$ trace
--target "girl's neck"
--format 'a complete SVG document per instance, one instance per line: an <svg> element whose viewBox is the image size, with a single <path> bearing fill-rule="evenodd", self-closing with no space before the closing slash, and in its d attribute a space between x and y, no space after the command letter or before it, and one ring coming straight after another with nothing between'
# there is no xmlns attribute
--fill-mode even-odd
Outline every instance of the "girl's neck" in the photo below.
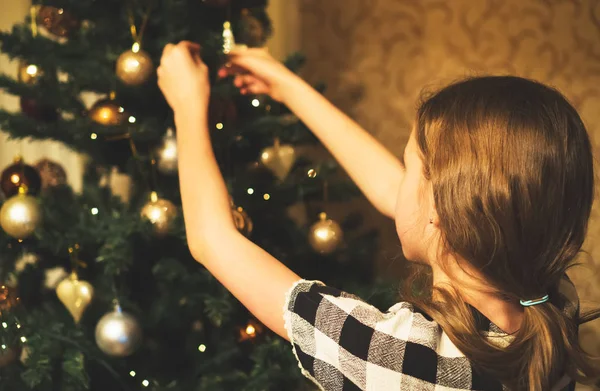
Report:
<svg viewBox="0 0 600 391"><path fill-rule="evenodd" d="M518 303L513 303L503 300L496 295L489 291L489 286L482 281L468 274L455 262L451 262L451 270L452 278L437 265L432 265L433 277L433 286L439 286L450 285L459 291L467 303L474 307L502 330L510 334L516 332L520 327L522 321L523 309ZM468 271L472 274L478 275L472 271Z"/></svg>

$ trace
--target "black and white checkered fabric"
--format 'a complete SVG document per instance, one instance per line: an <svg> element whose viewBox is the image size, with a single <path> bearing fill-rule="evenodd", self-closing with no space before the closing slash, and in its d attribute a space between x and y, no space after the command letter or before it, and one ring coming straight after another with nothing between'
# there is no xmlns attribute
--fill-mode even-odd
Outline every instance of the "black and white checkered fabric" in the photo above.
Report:
<svg viewBox="0 0 600 391"><path fill-rule="evenodd" d="M357 390L380 391L403 390L437 391L480 390L503 391L503 386L498 382L477 372L466 357L460 352L436 322L406 302L400 302L384 313L355 296L325 285L319 281L300 280L294 284L288 293L284 310L285 325L302 373L324 391L348 391ZM472 307L481 330L496 344L510 344L510 337Z"/></svg>

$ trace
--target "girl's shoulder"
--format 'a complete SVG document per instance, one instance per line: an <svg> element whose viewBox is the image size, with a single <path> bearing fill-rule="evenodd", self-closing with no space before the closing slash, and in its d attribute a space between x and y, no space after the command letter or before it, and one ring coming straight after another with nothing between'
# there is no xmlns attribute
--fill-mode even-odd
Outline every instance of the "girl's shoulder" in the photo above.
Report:
<svg viewBox="0 0 600 391"><path fill-rule="evenodd" d="M322 390L411 389L429 389L436 385L449 390L502 390L502 386L497 382L479 374L474 370L469 361L455 346L437 323L421 310L409 302L399 302L383 312L354 295L326 285L319 281L300 280L293 285L287 295L284 310L285 325L302 373L318 385Z"/></svg>

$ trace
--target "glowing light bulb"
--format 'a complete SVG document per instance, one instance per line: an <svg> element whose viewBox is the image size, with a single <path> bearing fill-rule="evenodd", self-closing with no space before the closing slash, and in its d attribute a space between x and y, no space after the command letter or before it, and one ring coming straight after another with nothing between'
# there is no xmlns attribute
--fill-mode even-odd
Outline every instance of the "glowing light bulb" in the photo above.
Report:
<svg viewBox="0 0 600 391"><path fill-rule="evenodd" d="M264 194L263 198L268 201L271 197L267 192L266 194Z"/></svg>
<svg viewBox="0 0 600 391"><path fill-rule="evenodd" d="M248 188L247 191L248 194L250 195L254 194L254 189L252 188Z"/></svg>
<svg viewBox="0 0 600 391"><path fill-rule="evenodd" d="M205 352L206 350L206 346L204 344L200 344L202 345L199 345L198 350L201 352Z"/></svg>
<svg viewBox="0 0 600 391"><path fill-rule="evenodd" d="M224 124L222 123L218 123L217 122L216 127L218 130L222 130L224 128Z"/></svg>
<svg viewBox="0 0 600 391"><path fill-rule="evenodd" d="M91 133L90 138L93 140L97 139L97 134L95 133Z"/></svg>
<svg viewBox="0 0 600 391"><path fill-rule="evenodd" d="M260 101L257 99L253 99L252 102L252 106L257 107L261 106L260 105Z"/></svg>
<svg viewBox="0 0 600 391"><path fill-rule="evenodd" d="M91 209L91 214L93 215L97 215L99 212L98 208L95 208L95 207Z"/></svg>
<svg viewBox="0 0 600 391"><path fill-rule="evenodd" d="M136 122L136 118L134 116L130 116L128 120L130 124L131 122L132 124Z"/></svg>
<svg viewBox="0 0 600 391"><path fill-rule="evenodd" d="M132 370L133 371L129 371L131 372L129 373L131 377L135 377L136 376L136 372Z"/></svg>

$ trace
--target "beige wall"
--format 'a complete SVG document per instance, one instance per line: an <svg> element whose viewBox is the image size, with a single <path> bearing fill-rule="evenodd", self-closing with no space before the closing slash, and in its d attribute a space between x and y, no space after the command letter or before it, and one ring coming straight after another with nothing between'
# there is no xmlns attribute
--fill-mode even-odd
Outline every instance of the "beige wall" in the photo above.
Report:
<svg viewBox="0 0 600 391"><path fill-rule="evenodd" d="M519 75L537 79L556 86L574 102L587 125L597 149L600 138L600 3L592 0L477 0L378 0L350 0L340 1L300 0L301 28L300 32L301 48L309 60L303 75L312 82L325 81L329 88L326 95L355 118L395 152L400 154L408 137L417 99L423 88L440 86L465 76L486 73ZM582 297L600 304L600 224L596 205L587 245L593 258L590 269L574 274ZM600 352L600 320L592 327L587 327L583 333L587 345ZM397 244L389 242L391 253Z"/></svg>

